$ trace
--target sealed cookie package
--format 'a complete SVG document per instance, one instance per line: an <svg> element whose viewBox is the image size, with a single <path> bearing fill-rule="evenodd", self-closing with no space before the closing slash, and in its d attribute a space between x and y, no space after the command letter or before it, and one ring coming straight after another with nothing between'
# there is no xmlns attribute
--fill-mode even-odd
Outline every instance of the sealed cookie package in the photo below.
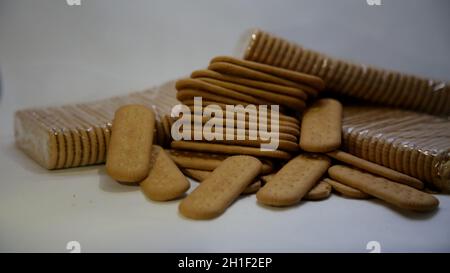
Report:
<svg viewBox="0 0 450 273"><path fill-rule="evenodd" d="M313 75L320 77L326 82L328 90L339 95L360 99L380 105L396 107L429 113L434 115L445 116L450 115L450 88L447 82L387 70L367 65L355 63L345 60L338 59L306 48L264 31L255 29L244 33L235 55L244 59L283 68Z"/></svg>
<svg viewBox="0 0 450 273"><path fill-rule="evenodd" d="M345 106L344 111L342 133L343 131L343 149L356 156L422 180L443 192L450 192L450 121L446 118L405 110L392 108L369 106Z"/></svg>
<svg viewBox="0 0 450 273"><path fill-rule="evenodd" d="M129 104L140 104L152 108L155 114L156 123L154 133L154 143L160 145L167 144L169 137L163 125L165 121L161 117L170 112L173 106L179 103L175 97L175 81L171 81L156 87L129 94L91 102L72 104L53 107L33 108L16 111L14 119L14 126L16 146L45 169L58 169L83 166L104 163L111 134L111 126L115 111L121 106Z"/></svg>

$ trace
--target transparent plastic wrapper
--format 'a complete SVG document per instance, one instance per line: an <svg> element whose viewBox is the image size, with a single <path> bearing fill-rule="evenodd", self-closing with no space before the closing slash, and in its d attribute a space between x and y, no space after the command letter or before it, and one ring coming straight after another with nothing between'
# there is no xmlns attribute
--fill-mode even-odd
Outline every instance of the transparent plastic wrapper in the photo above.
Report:
<svg viewBox="0 0 450 273"><path fill-rule="evenodd" d="M359 64L331 57L278 37L266 32L257 30L251 30L244 34L235 55L245 59L318 76L325 80L328 89L336 94L365 100L380 105L398 107L443 116L450 116L450 86L445 82L378 68L369 65Z"/></svg>
<svg viewBox="0 0 450 273"><path fill-rule="evenodd" d="M168 143L170 132L169 120L163 116L169 114L173 106L180 103L175 99L175 80L159 86L142 91L92 102L73 104L53 107L25 109L16 112L14 121L15 139L16 145L30 157L43 167L49 169L57 169L90 165L104 163L106 158L107 149L111 132L111 123L115 112L120 106L128 104L141 104L153 108L157 120L154 140L156 144L163 145Z"/></svg>
<svg viewBox="0 0 450 273"><path fill-rule="evenodd" d="M450 121L446 118L399 109L381 107L361 106L345 106L343 122L343 149L356 156L387 167L419 179L444 192L450 192Z"/></svg>

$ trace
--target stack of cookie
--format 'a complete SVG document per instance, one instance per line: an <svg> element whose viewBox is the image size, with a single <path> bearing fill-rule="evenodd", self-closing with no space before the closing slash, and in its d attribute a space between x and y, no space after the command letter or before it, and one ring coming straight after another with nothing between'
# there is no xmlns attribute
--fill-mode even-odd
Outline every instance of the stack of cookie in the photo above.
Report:
<svg viewBox="0 0 450 273"><path fill-rule="evenodd" d="M279 119L275 120L279 129L279 145L276 151L262 151L259 146L267 141L261 139L251 140L247 138L243 140L183 141L172 141L171 148L178 149L229 154L241 154L282 159L289 159L293 153L298 152L298 140L300 125L298 118L299 114L305 109L307 102L316 97L325 86L324 82L319 78L305 74L229 57L217 57L212 59L207 70L199 70L192 73L190 78L177 81L176 85L177 91L177 99L194 110L194 97L202 97L202 107L214 104L226 110L226 105L240 105L244 106L253 105L257 106L262 105L280 105ZM237 133L238 122L234 122L236 117L229 119L226 112L223 118L225 126L233 126ZM246 117L249 122L245 122L245 137L249 136L254 128L258 128L259 124L254 124ZM212 118L202 116L198 119L204 124ZM193 125L195 113L191 119ZM271 121L269 116L265 122ZM270 107L267 112L270 114Z"/></svg>
<svg viewBox="0 0 450 273"><path fill-rule="evenodd" d="M211 60L208 70L201 70L192 72L190 79L180 80L177 83L177 98L187 105L192 105L191 100L196 96L202 96L205 101L226 104L240 104L245 106L249 104L260 105L266 105L277 104L288 112L288 109L295 112L304 110L308 98L316 97L320 91L324 89L325 84L320 78L305 74L258 63L229 57L220 56Z"/></svg>
<svg viewBox="0 0 450 273"><path fill-rule="evenodd" d="M450 86L444 81L439 81L387 70L337 59L315 51L307 49L263 31L255 30L249 37L244 55L244 59L317 76L325 80L328 88L335 93L361 99L383 105L400 107L408 109L446 116L450 115Z"/></svg>

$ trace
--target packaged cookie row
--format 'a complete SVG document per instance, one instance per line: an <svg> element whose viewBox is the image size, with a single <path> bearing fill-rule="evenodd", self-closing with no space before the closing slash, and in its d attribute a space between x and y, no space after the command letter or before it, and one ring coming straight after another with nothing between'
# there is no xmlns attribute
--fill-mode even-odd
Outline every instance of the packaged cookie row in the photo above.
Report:
<svg viewBox="0 0 450 273"><path fill-rule="evenodd" d="M29 156L43 167L49 169L57 169L90 165L104 163L111 133L111 122L115 111L121 106L133 103L152 107L157 114L158 120L158 127L163 127L159 119L160 113L170 113L171 108L179 102L175 98L174 82L169 82L158 87L138 92L134 92L124 96L119 96L92 102L65 105L61 106L25 109L16 112L14 120L15 141L17 146ZM160 138L161 134L154 138L162 143L166 140Z"/></svg>
<svg viewBox="0 0 450 273"><path fill-rule="evenodd" d="M327 84L327 88L339 95L343 95L360 99L380 105L398 107L438 115L446 116L450 115L450 86L445 82L421 77L352 62L331 57L313 50L307 49L299 45L261 30L254 30L247 36L244 46L243 58L249 60L257 62L317 76L323 79Z"/></svg>

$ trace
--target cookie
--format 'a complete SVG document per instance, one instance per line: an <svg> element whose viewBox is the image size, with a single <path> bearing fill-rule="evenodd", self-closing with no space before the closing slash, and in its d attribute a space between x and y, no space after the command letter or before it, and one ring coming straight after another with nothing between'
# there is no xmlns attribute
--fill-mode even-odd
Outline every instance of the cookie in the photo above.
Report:
<svg viewBox="0 0 450 273"><path fill-rule="evenodd" d="M217 139L213 138L217 135L213 134L210 134L203 132L202 139L196 140L194 141L199 142L203 142L223 144L230 145L234 145L247 147L251 147L260 148L264 144L268 144L272 141L263 140L259 138L255 140L251 140L247 138L242 140L236 138L232 140L228 139L225 139L225 135L222 140ZM297 143L289 141L283 140L278 140L278 145L276 149L279 150L289 152L297 152L299 149ZM194 133L191 134L194 136Z"/></svg>
<svg viewBox="0 0 450 273"><path fill-rule="evenodd" d="M303 198L305 200L313 201L317 200L321 200L327 198L331 193L331 187L325 183L324 184L324 180L322 180L322 181L318 183L311 189L308 192ZM260 179L264 184L268 183L275 175L276 174L269 174L267 175L261 176Z"/></svg>
<svg viewBox="0 0 450 273"><path fill-rule="evenodd" d="M155 201L166 201L175 199L180 197L189 189L190 185L189 181L188 181L180 170L165 151L159 146L153 144L151 151L150 169L148 175L140 184L141 189L147 197Z"/></svg>
<svg viewBox="0 0 450 273"><path fill-rule="evenodd" d="M191 169L183 169L182 172L187 176L199 182L201 182L209 177L212 172L211 171L207 171ZM241 194L241 195L250 194L257 192L261 187L261 182L262 181L258 180L254 182L253 182L248 186L246 188Z"/></svg>
<svg viewBox="0 0 450 273"><path fill-rule="evenodd" d="M339 193L343 196L348 198L357 199L368 199L372 197L368 194L356 189L331 179L325 177L324 181L330 185L333 189L334 190Z"/></svg>
<svg viewBox="0 0 450 273"><path fill-rule="evenodd" d="M113 123L112 132L106 163L106 169L108 174L113 178L121 182L137 182L141 181L148 175L150 166L150 156L153 140L153 133L155 122L155 117L153 111L144 106L138 105L128 105L120 108L116 111Z"/></svg>
<svg viewBox="0 0 450 273"><path fill-rule="evenodd" d="M223 74L210 70L198 70L191 73L191 78L198 79L212 79L224 82L233 83L267 91L278 94L290 96L293 96L300 99L305 100L308 98L308 93L317 92L310 87L306 85L301 85L297 88L288 86L255 80L243 78L236 76ZM305 88L309 91L304 91Z"/></svg>
<svg viewBox="0 0 450 273"><path fill-rule="evenodd" d="M331 185L326 182L326 181L323 180L319 182L305 195L304 200L313 201L322 200L327 198L330 196L332 188Z"/></svg>
<svg viewBox="0 0 450 273"><path fill-rule="evenodd" d="M180 213L186 217L194 219L209 219L217 217L225 211L231 204L260 173L262 165L258 159L248 156L232 156L223 161L211 174L207 179L202 182L199 186L180 203L179 208Z"/></svg>
<svg viewBox="0 0 450 273"><path fill-rule="evenodd" d="M171 127L170 120L169 116L165 115L167 116L162 117L162 125L164 134L163 143L162 141L164 147L169 146L171 141Z"/></svg>
<svg viewBox="0 0 450 273"><path fill-rule="evenodd" d="M297 82L308 85L314 88L319 91L324 89L325 85L321 79L314 76L292 71L291 70L277 69L272 70L274 67L251 62L254 64L265 66L264 70L257 70L243 66L237 65L230 62L221 62L213 60L208 67L208 69L222 73L227 74L238 76L251 79L264 81L287 86L298 88L300 87ZM286 75L287 76L292 73L293 79L287 79ZM278 74L272 72L282 72Z"/></svg>
<svg viewBox="0 0 450 273"><path fill-rule="evenodd" d="M256 102L254 101L251 102L247 101L239 100L229 97L218 95L204 91L193 89L183 89L178 91L176 96L178 100L184 103L187 100L192 100L196 97L201 97L203 101L204 100L209 101L222 103L228 105L241 105L246 106L250 104L260 104L269 105L270 103L263 101Z"/></svg>
<svg viewBox="0 0 450 273"><path fill-rule="evenodd" d="M263 204L273 206L289 206L298 203L315 185L326 171L330 165L330 160L325 155L311 154L301 154L291 160L279 170L275 176L271 179L258 191L256 196L258 201Z"/></svg>
<svg viewBox="0 0 450 273"><path fill-rule="evenodd" d="M173 161L179 166L184 169L192 169L208 171L212 171L220 165L230 155L223 154L207 153L201 152L197 152L178 150L167 150ZM273 165L271 161L263 159L259 159L262 163L262 168L261 173L266 174L273 172Z"/></svg>
<svg viewBox="0 0 450 273"><path fill-rule="evenodd" d="M250 95L243 93L242 90L239 92L232 89L227 88L217 85L213 84L197 79L191 79L182 79L178 80L176 84L176 88L178 91L187 90L197 90L202 91L219 96L230 98L249 103L257 105L262 104L272 104L268 100L264 99L260 99ZM178 100L182 98L177 96Z"/></svg>
<svg viewBox="0 0 450 273"><path fill-rule="evenodd" d="M349 186L357 189L384 201L400 208L422 212L429 211L436 209L440 201L433 196L408 186L390 181L390 180L341 165L336 165L329 168L328 172L331 178Z"/></svg>
<svg viewBox="0 0 450 273"><path fill-rule="evenodd" d="M197 182L201 182L207 178L212 172L213 171L194 169L186 168L182 168L181 171L188 177L197 181Z"/></svg>
<svg viewBox="0 0 450 273"><path fill-rule="evenodd" d="M303 99L296 98L281 94L274 93L272 92L254 88L241 85L235 83L231 83L219 80L207 78L197 78L195 79L206 83L238 92L247 95L265 100L269 102L274 105L279 104L291 109L299 111L305 107L305 103ZM229 95L232 96L232 94Z"/></svg>
<svg viewBox="0 0 450 273"><path fill-rule="evenodd" d="M204 152L212 152L224 154L241 155L249 155L259 157L264 157L282 159L287 159L291 158L290 153L283 151L278 150L272 151L261 150L260 148L240 146L235 145L217 144L201 142L181 141L173 141L171 144L171 148L174 149L186 150Z"/></svg>
<svg viewBox="0 0 450 273"><path fill-rule="evenodd" d="M165 138L165 132L163 127L163 123L160 119L159 121L155 121L156 135L156 139L154 139L154 143L158 144L156 145L164 146ZM155 137L155 134L154 135Z"/></svg>
<svg viewBox="0 0 450 273"><path fill-rule="evenodd" d="M341 143L342 113L342 105L337 101L333 99L321 99L315 103L304 112L301 127L300 146L303 150L311 152L325 152L332 151L340 147Z"/></svg>

